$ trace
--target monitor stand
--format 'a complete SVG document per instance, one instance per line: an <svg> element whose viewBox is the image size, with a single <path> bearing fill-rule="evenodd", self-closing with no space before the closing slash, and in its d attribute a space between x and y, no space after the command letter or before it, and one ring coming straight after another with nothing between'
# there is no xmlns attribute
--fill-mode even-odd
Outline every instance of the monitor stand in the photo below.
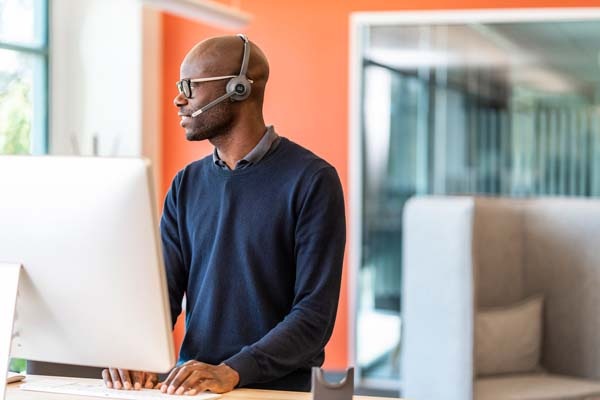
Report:
<svg viewBox="0 0 600 400"><path fill-rule="evenodd" d="M0 399L4 399L7 381L8 370L10 359L10 355L11 343L13 335L13 325L15 314L15 310L21 265L15 264L0 263Z"/></svg>

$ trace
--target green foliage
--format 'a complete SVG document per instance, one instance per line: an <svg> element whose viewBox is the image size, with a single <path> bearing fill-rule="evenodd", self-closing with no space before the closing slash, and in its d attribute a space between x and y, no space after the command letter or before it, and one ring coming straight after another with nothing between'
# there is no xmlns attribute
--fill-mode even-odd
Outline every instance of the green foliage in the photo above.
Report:
<svg viewBox="0 0 600 400"><path fill-rule="evenodd" d="M26 361L22 359L16 359L12 358L9 366L9 370L15 372L22 373L26 371Z"/></svg>
<svg viewBox="0 0 600 400"><path fill-rule="evenodd" d="M13 76L11 80L5 81L0 84L0 154L28 154L30 150L31 114L32 106L30 92L31 88L28 84L17 76Z"/></svg>

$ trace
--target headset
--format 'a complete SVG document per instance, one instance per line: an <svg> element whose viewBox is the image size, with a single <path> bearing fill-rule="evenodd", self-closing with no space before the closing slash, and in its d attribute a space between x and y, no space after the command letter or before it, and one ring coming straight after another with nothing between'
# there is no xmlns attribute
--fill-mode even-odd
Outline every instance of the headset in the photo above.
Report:
<svg viewBox="0 0 600 400"><path fill-rule="evenodd" d="M243 57L240 72L238 75L229 80L226 86L226 93L222 96L214 100L191 114L192 117L196 117L211 108L225 100L230 98L234 101L242 101L246 99L250 96L251 90L252 80L248 79L246 75L248 67L250 52L250 44L248 38L243 34L236 34L244 42L243 49Z"/></svg>

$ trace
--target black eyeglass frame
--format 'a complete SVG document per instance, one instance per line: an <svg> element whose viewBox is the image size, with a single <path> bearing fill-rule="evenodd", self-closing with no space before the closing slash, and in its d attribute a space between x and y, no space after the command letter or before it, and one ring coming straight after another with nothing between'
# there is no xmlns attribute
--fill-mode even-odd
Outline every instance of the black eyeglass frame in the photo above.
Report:
<svg viewBox="0 0 600 400"><path fill-rule="evenodd" d="M182 79L176 82L179 93L184 95L188 99L192 98L192 94L191 85L192 83L207 82L233 78L238 75L228 75L226 76L222 76L202 78L192 78L194 79L186 78Z"/></svg>

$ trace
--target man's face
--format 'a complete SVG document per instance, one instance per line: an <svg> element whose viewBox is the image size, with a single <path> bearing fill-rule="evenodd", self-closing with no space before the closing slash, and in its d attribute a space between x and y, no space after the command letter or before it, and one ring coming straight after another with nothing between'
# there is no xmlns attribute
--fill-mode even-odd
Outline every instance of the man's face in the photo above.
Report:
<svg viewBox="0 0 600 400"><path fill-rule="evenodd" d="M229 132L234 120L234 110L230 101L226 100L195 117L190 115L225 93L227 80L191 83L191 97L187 98L183 93L179 93L174 99L174 103L179 110L180 124L185 130L187 141L197 141L214 138ZM186 58L180 68L180 79L186 79L206 78L215 75L205 72L211 69L205 68L206 61L199 57L194 60Z"/></svg>

